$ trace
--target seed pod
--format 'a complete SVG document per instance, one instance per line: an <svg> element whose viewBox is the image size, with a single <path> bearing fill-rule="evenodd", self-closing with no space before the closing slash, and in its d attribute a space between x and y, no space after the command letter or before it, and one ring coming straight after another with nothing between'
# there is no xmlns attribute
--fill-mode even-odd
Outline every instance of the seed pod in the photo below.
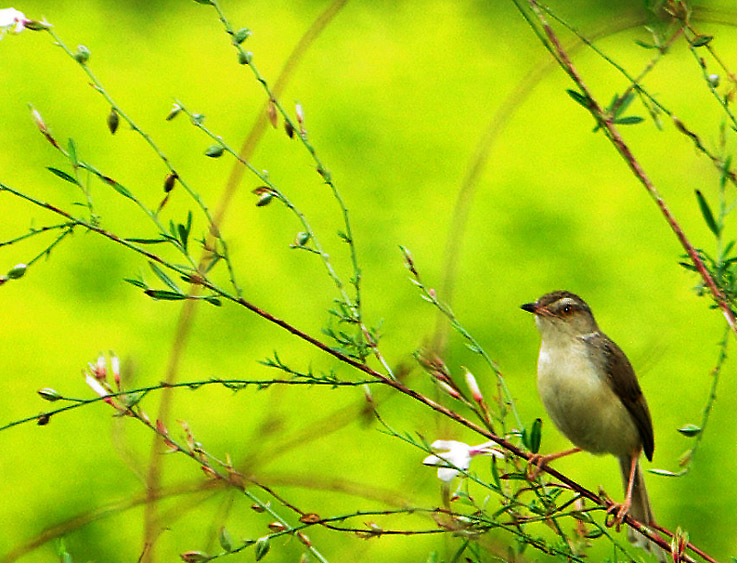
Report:
<svg viewBox="0 0 737 563"><path fill-rule="evenodd" d="M113 107L107 117L107 124L109 131L110 129L111 134L115 134L118 128L119 124L119 116L117 112Z"/></svg>
<svg viewBox="0 0 737 563"><path fill-rule="evenodd" d="M178 174L176 172L172 172L166 176L164 184L164 192L168 194L173 189L178 178Z"/></svg>
<svg viewBox="0 0 737 563"><path fill-rule="evenodd" d="M267 112L269 120L272 126L276 128L278 124L277 115L277 110L275 102L272 100L269 104Z"/></svg>

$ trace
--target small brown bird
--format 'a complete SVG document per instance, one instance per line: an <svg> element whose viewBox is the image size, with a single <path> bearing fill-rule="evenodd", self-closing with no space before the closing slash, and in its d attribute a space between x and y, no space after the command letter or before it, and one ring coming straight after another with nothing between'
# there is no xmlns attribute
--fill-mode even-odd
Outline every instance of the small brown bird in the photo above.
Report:
<svg viewBox="0 0 737 563"><path fill-rule="evenodd" d="M524 304L521 308L535 315L536 325L541 335L541 344L537 372L538 391L545 407L555 425L576 446L573 450L541 457L539 461L543 464L568 454L583 450L596 454L610 453L618 457L625 489L625 502L610 509L613 524L620 524L627 513L647 526L655 522L638 459L643 450L648 460L652 459L654 448L653 428L648 407L631 364L621 349L600 330L588 305L578 295L565 291L556 291L544 295L535 302ZM654 551L661 561L665 561L665 552L631 529L627 531L629 540L642 548Z"/></svg>

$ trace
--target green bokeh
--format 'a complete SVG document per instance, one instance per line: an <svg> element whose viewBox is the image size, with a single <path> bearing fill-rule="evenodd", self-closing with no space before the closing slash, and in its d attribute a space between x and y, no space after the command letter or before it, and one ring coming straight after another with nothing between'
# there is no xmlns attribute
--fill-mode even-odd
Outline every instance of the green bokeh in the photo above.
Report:
<svg viewBox="0 0 737 563"><path fill-rule="evenodd" d="M653 415L657 443L654 466L673 469L690 442L674 429L699 421L722 334L722 319L690 290L697 280L676 265L682 250L653 203L602 135L590 133L594 121L564 92L571 84L559 69L548 66L548 55L510 2L400 2L349 2L309 50L280 100L291 113L297 101L304 107L308 132L349 206L364 279L364 305L369 324L383 320L383 351L390 364L411 363L411 354L433 334L435 314L408 280L398 245L409 247L427 284L442 288L445 245L459 186L491 121L503 111L507 116L473 195L457 261L453 307L460 320L502 367L524 421L543 418L543 453L568 446L544 415L533 381L539 335L518 305L561 287L585 296L605 331L625 350L637 369ZM111 95L159 144L179 171L214 209L233 161L202 156L209 141L183 119L164 121L174 98L207 116L207 126L238 147L263 108L264 93L235 55L212 9L193 2L28 2L14 6L34 18L46 17L69 47L84 43L92 53L89 66ZM297 505L324 516L408 504L431 506L440 502L434 470L420 466L424 454L380 432L362 416L362 391L278 388L237 393L209 388L175 394L172 420L186 420L209 451L221 457L227 452ZM102 351L116 350L135 386L164 380L180 305L152 301L121 280L141 272L154 281L146 262L123 249L80 230L22 278L0 288L3 337L0 346L0 425L46 409L34 390L50 386L69 396L91 396L79 372ZM66 544L76 561L135 561L141 550L143 507L119 508L142 494L152 436L130 420L112 419L109 407L101 405L52 419L48 427L23 426L0 433L3 508L0 512L0 558L61 521L110 507L89 525L67 525ZM30 122L27 103L35 105L59 140L75 138L80 155L155 206L161 198L165 167L125 124L113 138L104 124L109 109L77 67L45 34L27 32L0 40L0 181L69 210L78 194L44 168L66 165ZM336 293L316 257L287 248L301 227L280 206L254 207L258 179L247 175L223 225L247 299L318 337ZM693 541L721 561L737 551L736 470L729 462L735 440L733 363L727 364L709 432L691 473L683 479L647 478L659 523L688 530ZM180 380L274 376L258 362L276 351L293 367L334 368L330 360L274 326L234 306L200 308L180 364ZM660 132L649 122L623 130L635 153L695 245L710 249L713 243L695 204L695 187L716 202L717 170L668 124ZM339 211L305 151L280 130L269 130L252 159L308 216L345 280L351 275L348 253L335 234L340 225ZM248 501L231 493L182 494L162 502L157 554L169 561L188 549L207 549L229 502L226 524L235 538L259 537L269 520L252 512ZM326 5L323 1L222 2L233 25L254 30L247 44L261 72L272 82L300 36ZM645 85L715 148L720 117L686 48L679 46L650 75ZM653 56L633 43L647 35L631 23L645 17L640 2L557 2L559 14L585 32L607 34L596 44L635 73ZM434 537L386 537L369 541L316 529L310 539L332 561L424 561L431 548L452 553L453 543ZM393 427L433 439L481 440L401 398L382 394L381 413ZM152 232L139 211L105 186L91 182L104 227L129 237ZM620 485L615 460L583 455L560 461L557 468L594 490L600 485L619 499ZM592 52L580 50L574 58L594 94L606 102L627 83ZM55 219L1 193L0 241ZM452 335L446 359L455 374L468 366L490 396L493 375ZM164 483L175 487L202 484L200 469L180 455L164 459ZM714 36L719 53L734 54L737 34L726 24L695 24ZM40 248L34 242L2 248L0 270L30 259ZM190 205L181 189L175 191L166 216L181 221ZM271 560L298 561L296 541L272 546ZM19 561L56 561L52 541ZM415 517L393 522L393 527L432 527L432 520ZM540 79L510 105L515 89L535 71ZM415 368L409 382L431 394L425 375ZM154 417L158 399L151 396L143 407ZM716 14L730 3L701 2ZM509 543L504 534L490 534L490 543ZM630 112L645 115L636 101Z"/></svg>

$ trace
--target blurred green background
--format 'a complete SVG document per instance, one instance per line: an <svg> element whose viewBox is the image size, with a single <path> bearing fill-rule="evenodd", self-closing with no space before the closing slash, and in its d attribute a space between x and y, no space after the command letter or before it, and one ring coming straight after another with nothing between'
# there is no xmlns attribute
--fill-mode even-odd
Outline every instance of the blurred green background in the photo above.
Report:
<svg viewBox="0 0 737 563"><path fill-rule="evenodd" d="M548 55L510 2L348 2L308 51L280 100L291 113L297 101L304 107L307 131L349 206L364 279L364 304L368 323L382 323L382 352L393 366L405 362L434 332L435 313L408 281L398 245L409 247L428 286L442 287L449 226L462 180L493 119L505 116L474 193L463 199L471 210L457 255L453 308L459 318L499 364L525 421L544 417L543 452L568 446L544 414L533 383L539 335L519 305L555 288L578 292L591 304L603 329L626 351L638 371L654 420L657 446L653 466L677 471L679 455L691 444L675 428L700 421L724 320L691 291L697 280L677 265L682 250L654 205L601 134L592 134L593 119L564 92L572 86L560 70L548 66ZM110 94L161 147L185 179L215 208L233 161L202 156L210 141L181 118L164 121L174 98L207 117L206 125L237 148L263 109L264 94L247 69L239 65L213 10L190 1L27 1L13 6L33 18L46 17L67 45L85 44L92 53L89 66ZM435 470L419 465L425 454L380 432L364 417L362 391L282 388L233 394L222 388L175 393L171 419L186 420L209 452L234 459L303 509L325 516L406 504L432 506L440 502ZM102 351L113 350L122 357L130 387L163 380L181 305L152 301L121 280L141 271L154 282L145 262L122 248L80 230L19 280L1 287L0 425L47 409L34 391L49 386L69 396L92 396L80 373ZM152 436L138 424L113 417L103 404L53 418L48 426L25 425L0 433L0 561L8 561L54 525L78 561L136 561L142 549L143 507L139 504ZM0 40L0 181L69 210L79 194L44 168L66 164L33 126L26 104L33 103L60 142L74 137L81 157L128 187L153 208L160 200L165 169L153 153L124 125L113 138L106 129L108 107L80 70L45 34L26 32ZM257 178L246 175L223 226L247 299L318 337L336 293L315 256L287 248L301 227L281 206L254 207ZM721 561L737 552L737 470L734 466L735 363L727 363L709 430L689 475L679 479L648 476L650 494L659 522L669 529L683 528L695 543ZM242 309L201 307L182 358L179 380L275 375L257 363L274 352L295 368L319 370L335 366L328 358ZM249 501L231 492L185 492L204 481L197 466L180 455L164 458L164 483L180 492L160 503L156 560L172 561L184 550L213 548L213 534L224 522L235 539L265 535L268 517L251 512ZM622 132L694 244L712 250L713 242L695 203L695 187L715 202L718 171L667 123L661 132L649 121ZM336 235L340 213L303 149L280 130L269 129L252 159L306 213L344 279L350 276L349 256ZM247 44L261 73L273 82L290 51L327 2L257 0L222 4L234 26L253 30ZM589 36L602 35L597 45L636 75L653 54L633 44L646 38L642 1L554 1L556 12ZM716 151L721 116L685 46L677 45L645 82L646 88L700 134L706 145ZM388 537L370 540L313 529L310 539L331 561L424 561L433 548L449 557L456 543L440 536ZM393 427L434 439L482 440L399 397L380 394L380 412ZM140 211L99 182L91 183L103 226L128 237L152 234ZM556 467L595 491L599 485L620 499L620 480L614 459L581 455L559 461ZM727 1L696 3L698 31L715 35L713 44L728 63L735 61L737 34L732 26L698 19L737 20ZM590 51L579 50L574 60L595 94L605 103L627 83ZM2 193L1 241L56 219ZM491 395L494 377L455 335L450 337L446 360L456 374L466 365ZM2 248L0 270L31 259L41 240ZM191 202L177 189L165 215L181 221ZM54 540L20 557L19 561L55 561ZM298 561L298 542L272 546L271 560ZM431 527L432 521L417 517L391 522L394 527ZM415 368L408 381L433 394L425 375ZM143 407L154 418L159 397L151 396ZM491 543L510 544L507 535L490 534ZM81 526L69 521L80 515L93 521ZM636 101L629 113L646 116ZM248 551L231 559L252 560Z"/></svg>

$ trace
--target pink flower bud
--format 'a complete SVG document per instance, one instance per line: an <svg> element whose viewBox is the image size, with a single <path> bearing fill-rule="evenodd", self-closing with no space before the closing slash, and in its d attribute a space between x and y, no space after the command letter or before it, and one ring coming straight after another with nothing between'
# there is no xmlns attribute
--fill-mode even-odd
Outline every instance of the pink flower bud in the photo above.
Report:
<svg viewBox="0 0 737 563"><path fill-rule="evenodd" d="M466 369L465 374L466 383L468 388L471 393L472 397L475 402L479 403L483 401L483 396L476 380L472 373Z"/></svg>

